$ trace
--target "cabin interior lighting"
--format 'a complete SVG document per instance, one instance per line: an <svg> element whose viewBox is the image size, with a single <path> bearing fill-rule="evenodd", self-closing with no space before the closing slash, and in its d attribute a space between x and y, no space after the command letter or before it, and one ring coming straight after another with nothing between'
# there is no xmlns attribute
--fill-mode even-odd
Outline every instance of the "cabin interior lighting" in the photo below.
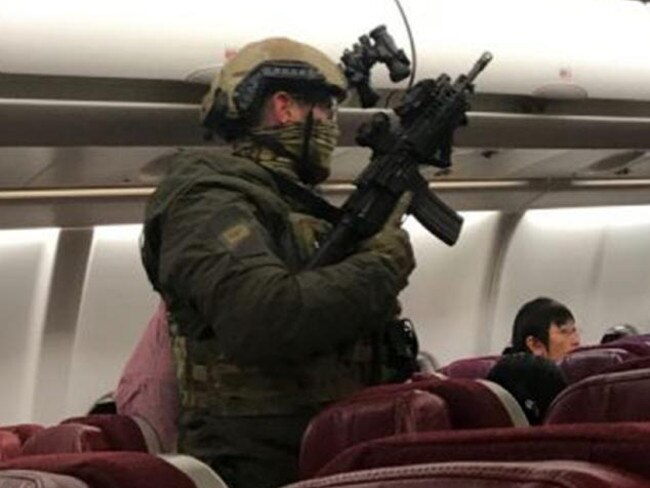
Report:
<svg viewBox="0 0 650 488"><path fill-rule="evenodd" d="M82 198L103 198L126 197L145 197L151 195L155 189L154 187L128 187L124 188L85 188L63 189L5 190L0 192L0 201L5 200L28 200L51 199Z"/></svg>
<svg viewBox="0 0 650 488"><path fill-rule="evenodd" d="M45 243L49 245L55 246L59 235L60 229L58 228L51 228L26 229L18 229L0 230L0 246L4 245L27 244L38 242L39 243Z"/></svg>
<svg viewBox="0 0 650 488"><path fill-rule="evenodd" d="M637 206L616 206L581 208L546 209L527 211L524 216L525 221L539 227L558 229L592 229L612 227L621 227L645 225L650 225L650 205L639 205Z"/></svg>
<svg viewBox="0 0 650 488"><path fill-rule="evenodd" d="M604 179L582 180L576 180L571 183L573 187L586 187L590 188L607 187L641 187L650 186L650 179L640 178L636 179Z"/></svg>
<svg viewBox="0 0 650 488"><path fill-rule="evenodd" d="M114 242L130 242L138 240L142 232L143 224L130 224L126 225L106 225L94 227L93 239Z"/></svg>
<svg viewBox="0 0 650 488"><path fill-rule="evenodd" d="M226 51L256 39L273 35L283 35L311 41L333 55L376 23L387 23L402 44L405 39L403 24L392 1L330 0L328 8L319 10L317 26L312 22L314 14L312 2L249 0L230 2L195 0L172 2L145 0L123 0L84 2L77 0L23 0L3 3L0 25L0 41L20 46L31 40L35 46L46 41L45 49L33 49L33 59L12 58L10 65L24 70L61 71L61 57L66 53L76 54L66 66L80 75L92 71L97 75L118 76L127 75L130 69L142 71L142 65L146 63L153 77L158 64L177 64L178 79L208 63L221 63ZM606 0L547 0L540 2L513 0L438 0L432 1L402 0L403 5L414 32L416 47L435 46L438 52L453 53L461 65L485 49L495 52L495 67L486 73L486 78L493 77L498 63L516 64L518 60L532 60L539 66L560 60L557 69L588 68L590 63L619 69L623 66L635 66L641 71L647 69L648 9L641 3ZM581 69L577 69L575 82L585 75ZM90 66L83 66L75 61L86 61ZM498 56L507 52L507 59Z"/></svg>
<svg viewBox="0 0 650 488"><path fill-rule="evenodd" d="M433 190L483 190L502 189L523 188L528 187L530 183L525 180L470 180L468 181L437 181L429 182L429 187ZM349 193L355 190L355 186L351 183L341 182L335 182L322 184L322 189L323 193L336 193L338 194Z"/></svg>

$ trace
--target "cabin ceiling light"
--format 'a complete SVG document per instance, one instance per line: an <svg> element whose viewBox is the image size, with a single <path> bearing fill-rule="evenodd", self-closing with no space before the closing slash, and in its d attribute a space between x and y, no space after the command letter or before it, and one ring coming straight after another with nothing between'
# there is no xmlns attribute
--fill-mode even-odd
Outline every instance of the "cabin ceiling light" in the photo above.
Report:
<svg viewBox="0 0 650 488"><path fill-rule="evenodd" d="M645 225L650 225L650 205L637 205L635 206L622 206L556 209L530 210L525 213L524 221L538 227L549 229L589 230Z"/></svg>
<svg viewBox="0 0 650 488"><path fill-rule="evenodd" d="M143 226L142 224L128 224L126 225L111 225L95 226L94 229L93 238L98 241L102 240L114 242L130 242L137 241L141 235Z"/></svg>
<svg viewBox="0 0 650 488"><path fill-rule="evenodd" d="M577 187L599 188L614 187L645 187L650 186L650 179L645 179L640 178L636 179L603 179L581 180L572 181L572 186Z"/></svg>
<svg viewBox="0 0 650 488"><path fill-rule="evenodd" d="M0 248L4 245L10 245L34 243L40 242L41 243L56 244L60 230L59 228L49 228L25 229L16 229L0 230Z"/></svg>
<svg viewBox="0 0 650 488"><path fill-rule="evenodd" d="M155 189L154 187L126 187L124 188L84 188L62 189L5 190L0 192L0 201L25 200L59 199L76 198L104 198L127 197L145 197L151 195Z"/></svg>

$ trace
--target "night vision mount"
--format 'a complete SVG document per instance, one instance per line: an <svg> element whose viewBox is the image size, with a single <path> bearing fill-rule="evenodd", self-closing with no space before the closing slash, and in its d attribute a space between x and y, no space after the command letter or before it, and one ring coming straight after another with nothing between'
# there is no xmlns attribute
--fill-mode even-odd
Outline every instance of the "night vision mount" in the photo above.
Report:
<svg viewBox="0 0 650 488"><path fill-rule="evenodd" d="M485 51L476 62L468 74L459 76L453 83L448 74L441 74L437 79L423 79L405 92L402 102L392 110L398 118L398 124L395 128L388 114L384 112L376 113L359 127L355 141L361 146L370 148L375 156L390 153L393 148L401 144L407 147L412 157L420 164L433 166L444 169L451 166L451 158L453 135L456 128L467 124L466 113L469 109L467 95L473 93L475 79L493 59L491 53Z"/></svg>
<svg viewBox="0 0 650 488"><path fill-rule="evenodd" d="M385 64L389 70L390 78L393 82L398 82L408 77L411 73L410 62L403 50L398 48L385 26L381 25L371 31L368 35L364 35L359 38L359 42L353 45L352 50L346 49L341 58L342 68L350 86L357 90L363 108L373 107L381 97L370 87L370 70L378 62Z"/></svg>

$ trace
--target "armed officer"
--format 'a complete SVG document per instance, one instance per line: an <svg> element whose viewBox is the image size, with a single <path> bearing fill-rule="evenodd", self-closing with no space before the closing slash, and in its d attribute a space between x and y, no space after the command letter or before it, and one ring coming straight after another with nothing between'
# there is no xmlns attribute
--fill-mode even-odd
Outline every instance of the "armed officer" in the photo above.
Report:
<svg viewBox="0 0 650 488"><path fill-rule="evenodd" d="M402 197L384 228L335 265L305 271L305 264L332 225L332 208L308 189L329 177L331 156L339 134L335 107L346 97L346 83L338 66L321 52L309 46L280 37L246 45L220 72L202 104L203 125L234 145L231 152L188 150L170 156L170 171L149 201L146 212L142 256L149 279L166 303L181 400L179 424L179 451L198 457L212 466L232 488L259 488L279 486L296 480L300 438L311 417L330 403L368 385L404 379L400 361L394 361L397 296L415 265L408 234L400 228L400 218L410 202Z"/></svg>

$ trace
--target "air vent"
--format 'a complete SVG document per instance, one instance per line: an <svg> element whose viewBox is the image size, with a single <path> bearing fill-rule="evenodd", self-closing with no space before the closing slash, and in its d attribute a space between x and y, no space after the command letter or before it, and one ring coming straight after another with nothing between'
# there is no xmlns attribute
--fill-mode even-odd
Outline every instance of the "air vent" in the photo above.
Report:
<svg viewBox="0 0 650 488"><path fill-rule="evenodd" d="M588 93L586 89L581 86L571 83L553 83L549 84L543 85L533 90L532 95L540 98L562 100L576 100L588 98Z"/></svg>

